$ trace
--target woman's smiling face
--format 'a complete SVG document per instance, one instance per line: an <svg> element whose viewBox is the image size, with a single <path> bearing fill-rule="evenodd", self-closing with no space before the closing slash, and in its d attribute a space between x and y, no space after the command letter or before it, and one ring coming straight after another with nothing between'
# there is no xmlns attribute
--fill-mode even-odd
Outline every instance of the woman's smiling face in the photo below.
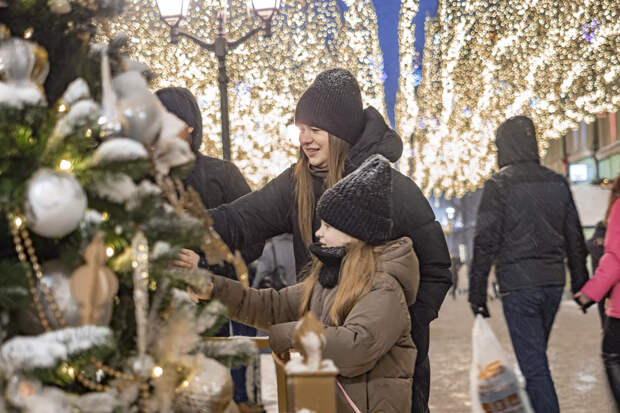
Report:
<svg viewBox="0 0 620 413"><path fill-rule="evenodd" d="M324 168L328 166L329 152L329 136L328 132L316 127L298 123L297 126L300 132L299 137L300 144L303 151L308 158L310 165L317 167Z"/></svg>

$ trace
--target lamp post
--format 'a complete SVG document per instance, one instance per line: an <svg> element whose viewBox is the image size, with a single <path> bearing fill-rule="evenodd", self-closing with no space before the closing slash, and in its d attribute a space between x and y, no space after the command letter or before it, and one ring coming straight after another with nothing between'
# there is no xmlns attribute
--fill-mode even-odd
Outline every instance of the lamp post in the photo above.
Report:
<svg viewBox="0 0 620 413"><path fill-rule="evenodd" d="M191 0L156 0L161 20L171 27L170 43L176 44L181 36L188 38L203 48L215 53L218 60L218 83L220 96L223 159L231 161L231 153L228 100L228 78L226 70L226 57L228 53L263 29L266 37L271 37L271 21L279 9L280 0L248 0L248 11L250 11L261 20L261 26L253 29L239 39L231 41L226 38L225 27L225 15L221 11L217 16L217 35L213 43L209 43L180 29L179 24L187 16Z"/></svg>

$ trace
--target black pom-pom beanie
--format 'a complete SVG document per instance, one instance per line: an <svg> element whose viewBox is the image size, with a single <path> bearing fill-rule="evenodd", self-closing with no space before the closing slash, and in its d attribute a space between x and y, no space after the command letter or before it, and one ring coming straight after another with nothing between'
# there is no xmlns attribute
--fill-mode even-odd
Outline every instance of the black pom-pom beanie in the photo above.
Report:
<svg viewBox="0 0 620 413"><path fill-rule="evenodd" d="M326 190L318 201L317 212L320 218L328 224L341 231L374 246L390 240L392 225L392 171L388 160L381 155L373 155L354 171L342 179L331 188Z"/></svg>

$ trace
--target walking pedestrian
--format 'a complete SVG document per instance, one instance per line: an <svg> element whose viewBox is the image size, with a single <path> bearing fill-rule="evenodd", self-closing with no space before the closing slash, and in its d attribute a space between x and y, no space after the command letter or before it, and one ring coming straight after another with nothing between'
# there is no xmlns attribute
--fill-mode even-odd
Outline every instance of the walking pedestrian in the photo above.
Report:
<svg viewBox="0 0 620 413"><path fill-rule="evenodd" d="M616 405L617 410L620 411L620 279L620 201L620 175L614 183L610 197L610 203L605 218L607 229L604 244L604 253L594 275L575 296L578 301L584 308L594 301L599 302L609 296L609 302L606 311L607 319L604 326L602 349L602 356L609 383Z"/></svg>
<svg viewBox="0 0 620 413"><path fill-rule="evenodd" d="M586 264L586 247L581 225L568 183L565 178L540 164L535 128L530 118L522 116L507 119L497 130L496 141L499 171L485 182L477 218L473 261L470 275L469 298L473 313L490 317L486 304L489 269L494 263L505 318L519 366L526 380L526 390L536 413L559 413L558 400L548 365L546 353L550 333L563 293L565 282L565 258L570 271L572 292L578 292L588 279Z"/></svg>

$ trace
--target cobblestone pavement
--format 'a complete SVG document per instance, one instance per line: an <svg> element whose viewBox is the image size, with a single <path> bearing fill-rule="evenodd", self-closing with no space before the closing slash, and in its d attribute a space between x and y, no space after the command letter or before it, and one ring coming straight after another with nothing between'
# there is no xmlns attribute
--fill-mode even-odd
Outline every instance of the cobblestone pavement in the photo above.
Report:
<svg viewBox="0 0 620 413"><path fill-rule="evenodd" d="M564 300L560 308L551 334L548 352L552 374L560 403L561 413L613 413L614 409L608 392L606 378L600 356L601 330L596 307L591 307L585 316L572 300ZM471 333L473 318L465 295L460 295L455 301L450 295L446 300L440 312L440 318L431 324L431 344L430 349L431 371L431 389L430 408L432 413L471 413L471 406L469 394L469 373L472 352ZM510 340L499 300L493 300L488 302L491 315L490 325L505 350L512 352Z"/></svg>

